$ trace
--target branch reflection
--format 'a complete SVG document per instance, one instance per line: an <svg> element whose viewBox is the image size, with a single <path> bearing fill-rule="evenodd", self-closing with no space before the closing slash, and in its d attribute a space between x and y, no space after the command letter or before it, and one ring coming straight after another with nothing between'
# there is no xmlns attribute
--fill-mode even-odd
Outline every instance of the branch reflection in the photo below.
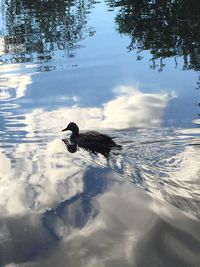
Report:
<svg viewBox="0 0 200 267"><path fill-rule="evenodd" d="M62 50L66 52L66 56L71 57L75 56L75 51L82 46L78 43L87 36L92 35L94 32L92 28L86 28L87 22L87 15L89 11L94 3L93 0L83 1L78 0L74 2L70 0L48 1L34 1L18 0L10 2L11 1L4 0L2 4L4 8L2 10L5 14L6 25L4 26L5 30L1 39L1 44L3 47L1 53L2 57L1 60L5 63L10 62L14 63L31 62L48 62L54 57L54 53Z"/></svg>
<svg viewBox="0 0 200 267"><path fill-rule="evenodd" d="M164 58L174 57L175 62L175 66L177 66L179 57L183 57L183 69L186 70L192 69L198 71L200 70L200 34L199 36L200 28L200 2L196 1L186 0L173 1L173 0L156 1L144 0L123 0L119 1L113 0L106 0L107 4L111 7L118 7L119 9L115 19L118 26L119 33L127 35L131 37L131 41L128 47L129 50L138 49L138 60L142 59L140 52L144 50L149 50L152 56L152 64L151 66L153 69L158 68L161 72L165 66Z"/></svg>

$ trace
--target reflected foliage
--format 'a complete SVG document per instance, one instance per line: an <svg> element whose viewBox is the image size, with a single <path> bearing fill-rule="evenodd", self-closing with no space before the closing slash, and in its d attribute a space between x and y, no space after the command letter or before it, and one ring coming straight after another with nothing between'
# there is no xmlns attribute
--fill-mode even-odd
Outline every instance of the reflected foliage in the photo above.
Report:
<svg viewBox="0 0 200 267"><path fill-rule="evenodd" d="M139 51L146 50L150 50L152 57L152 63L151 67L160 71L162 71L165 66L163 58L174 57L176 67L178 63L177 60L178 56L183 58L183 69L185 70L192 69L198 71L200 70L200 2L195 0L119 0L121 1L113 0L106 0L110 7L120 7L116 17L116 21L118 25L118 30L121 34L125 34L131 37L131 42L128 48L129 50L138 49L138 60L143 59Z"/></svg>
<svg viewBox="0 0 200 267"><path fill-rule="evenodd" d="M66 54L66 56L71 57L75 56L75 51L81 46L77 43L85 37L94 33L93 29L86 28L87 20L87 15L93 3L93 0L81 0L73 1L69 0L67 1L63 0L53 1L37 1L17 0L15 1L4 1L4 12L6 24L2 33L1 32L2 38L1 42L3 46L3 56L2 61L16 63L37 61L42 62L50 61L55 53L63 49Z"/></svg>

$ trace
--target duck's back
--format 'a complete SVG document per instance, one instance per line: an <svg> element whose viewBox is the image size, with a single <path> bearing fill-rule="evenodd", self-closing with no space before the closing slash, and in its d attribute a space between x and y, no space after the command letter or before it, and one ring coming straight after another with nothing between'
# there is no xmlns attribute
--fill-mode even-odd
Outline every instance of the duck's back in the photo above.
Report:
<svg viewBox="0 0 200 267"><path fill-rule="evenodd" d="M92 131L88 131L88 132L76 134L72 133L72 134L70 137L70 141L77 149L77 146L85 149L90 151L94 153L100 153L104 155L106 157L110 156L109 155L110 150L114 148L121 149L121 145L116 144L112 137L108 136L109 135L98 133L100 132Z"/></svg>
<svg viewBox="0 0 200 267"><path fill-rule="evenodd" d="M83 145L87 143L91 144L95 144L97 143L106 145L112 147L112 146L116 146L116 144L112 138L113 137L107 136L109 135L99 133L95 131L87 131L89 132L81 133L80 132L78 139L77 137L77 142L79 145L83 144Z"/></svg>

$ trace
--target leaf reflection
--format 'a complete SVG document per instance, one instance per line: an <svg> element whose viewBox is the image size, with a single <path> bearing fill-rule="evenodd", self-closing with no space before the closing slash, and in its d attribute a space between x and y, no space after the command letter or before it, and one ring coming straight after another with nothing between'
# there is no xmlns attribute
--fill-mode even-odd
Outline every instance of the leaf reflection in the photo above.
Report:
<svg viewBox="0 0 200 267"><path fill-rule="evenodd" d="M182 56L183 62L183 70L187 70L192 69L198 71L200 70L200 13L200 2L188 0L180 0L176 1L170 0L159 1L141 0L120 0L122 1L114 0L106 0L107 4L111 7L120 7L115 19L118 26L119 33L127 35L131 37L131 41L128 47L129 50L137 49L139 53L144 50L149 50L152 56L151 60L152 62L151 68L162 71L165 66L163 59L171 57L174 57L176 67L178 63L177 58ZM142 56L138 55L138 60L140 60Z"/></svg>
<svg viewBox="0 0 200 267"><path fill-rule="evenodd" d="M5 29L1 38L1 44L3 47L1 52L2 56L2 62L5 63L10 62L14 63L37 62L47 62L53 59L55 52L64 50L66 52L66 56L71 57L76 54L76 50L82 47L78 42L88 36L92 36L94 32L92 28L87 29L87 15L94 2L93 0L83 1L78 0L75 2L70 0L68 1L62 0L56 1L34 1L18 0L10 2L5 0L2 4L4 8L2 10L4 13L6 23L5 24ZM5 56L7 53L11 56Z"/></svg>

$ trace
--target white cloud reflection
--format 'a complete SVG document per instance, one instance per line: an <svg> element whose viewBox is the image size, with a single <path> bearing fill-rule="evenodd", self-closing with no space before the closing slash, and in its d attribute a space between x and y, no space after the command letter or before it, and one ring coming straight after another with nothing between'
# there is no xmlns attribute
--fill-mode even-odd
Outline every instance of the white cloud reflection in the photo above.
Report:
<svg viewBox="0 0 200 267"><path fill-rule="evenodd" d="M82 191L82 174L87 166L77 155L72 154L68 158L65 146L60 139L55 139L44 145L36 143L27 143L17 144L12 150L12 154L9 154L9 149L6 154L1 148L0 151L0 164L2 167L0 171L0 212L7 214L18 214L36 210L40 211L45 210L50 206L76 194L77 192Z"/></svg>
<svg viewBox="0 0 200 267"><path fill-rule="evenodd" d="M24 212L29 209L36 209L40 210L57 201L61 201L62 196L72 195L81 190L82 186L81 175L90 163L83 163L83 159L71 154L69 158L66 155L66 149L60 138L56 137L61 130L68 122L73 121L77 122L81 129L108 128L120 129L131 127L146 127L159 126L162 120L162 116L165 108L170 97L165 94L148 94L140 92L132 87L121 86L114 89L115 95L114 99L107 102L100 107L84 108L76 106L57 109L50 111L46 111L42 109L35 109L31 113L24 115L22 130L27 132L25 137L29 142L34 141L34 143L22 143L16 144L12 151L12 154L1 151L0 156L0 163L3 167L0 171L0 191L1 197L0 210L10 214ZM70 188L67 193L66 184ZM74 101L78 100L74 97Z"/></svg>
<svg viewBox="0 0 200 267"><path fill-rule="evenodd" d="M156 127L161 125L163 113L168 101L172 96L162 93L158 94L158 93L151 94L143 93L133 87L121 86L114 90L115 94L116 94L113 100L108 101L99 107L81 107L75 106L63 108L51 111L46 111L42 109L36 109L32 112L26 115L26 129L29 133L29 136L34 136L34 132L37 128L42 131L57 132L64 127L71 121L77 122L81 129L85 129L104 128L121 129L135 127Z"/></svg>
<svg viewBox="0 0 200 267"><path fill-rule="evenodd" d="M178 153L172 157L166 159L160 163L163 169L166 173L166 178L161 189L164 198L170 203L178 207L184 211L188 214L193 217L200 217L199 206L200 201L199 186L200 162L199 160L200 156L200 142L196 143L197 139L192 142L192 139L188 144L182 152Z"/></svg>
<svg viewBox="0 0 200 267"><path fill-rule="evenodd" d="M50 208L55 209L61 201L71 198L79 192L84 192L83 177L88 175L84 172L92 166L85 154L68 154L65 147L60 138L56 137L66 120L75 120L83 129L90 128L119 128L150 126L160 125L163 112L169 98L166 94L144 94L132 88L122 87L117 90L116 97L99 108L84 108L76 107L59 109L52 111L36 110L25 116L25 127L28 132L27 137L32 137L33 143L17 143L12 149L0 150L0 180L0 210L4 215L3 222L0 228L1 235L9 233L12 241L3 240L2 245L8 248L5 254L11 257L4 262L9 262L18 250L11 251L13 240L26 244L19 249L23 253L39 244L38 248L48 247L48 242L43 242L44 235L51 234L41 226L40 221L26 224L24 218L28 218L36 212L37 218L44 211ZM183 263L188 266L194 266L199 258L198 250L192 244L199 244L199 222L184 215L176 209L152 198L144 191L135 189L132 184L121 180L121 176L114 171L107 169L107 173L102 173L107 182L115 180L116 184L102 192L91 195L93 206L96 201L99 207L97 216L87 222L80 228L67 224L67 219L72 222L76 216L80 219L81 209L80 201L69 204L70 211L65 210L62 216L55 217L57 224L50 218L53 230L63 238L49 255L45 254L43 258L30 262L25 262L26 266L38 267L53 266L86 266L90 267L117 266L145 266L148 258L148 265L152 265L158 262L160 267L172 266L171 258L174 266L179 266ZM175 156L180 168L173 167L173 171L169 172L170 178L177 182L184 177L191 181L198 177L199 171L199 149L191 146ZM99 168L95 168L89 177L96 177L101 180ZM177 186L177 194L184 196L184 187ZM19 234L24 233L24 229L28 230L24 237L19 241ZM54 137L49 139L44 133ZM119 117L115 116L115 112L119 112ZM16 266L24 266L24 263L20 263ZM143 154L145 148L140 146ZM173 163L169 160L170 169ZM148 179L155 179L153 175ZM66 217L71 214L73 218ZM160 254L160 248L164 253ZM141 103L145 108L140 107ZM145 120L148 116L149 121Z"/></svg>
<svg viewBox="0 0 200 267"><path fill-rule="evenodd" d="M96 197L100 207L100 211L98 215L81 229L71 229L60 243L59 248L54 250L48 257L32 262L27 263L26 266L38 267L55 266L63 267L67 265L68 267L77 266L99 267L107 266L111 267L146 266L154 266L155 262L161 267L174 266L195 266L199 258L198 247L199 249L199 222L191 219L185 216L176 209L154 199L144 192L136 189L131 185L127 183L113 186L111 190ZM117 181L114 173L109 173L110 177L114 176Z"/></svg>
<svg viewBox="0 0 200 267"><path fill-rule="evenodd" d="M143 93L131 87L123 86L118 87L114 90L117 94L116 98L108 102L103 105L103 117L105 118L101 123L103 127L107 128L111 127L117 129L133 127L147 127L160 126L164 110L167 105L167 102L169 98L167 94L151 94Z"/></svg>
<svg viewBox="0 0 200 267"><path fill-rule="evenodd" d="M0 100L4 100L10 98L19 98L25 96L26 90L27 90L27 86L32 83L32 79L30 74L23 74L23 75L19 72L20 68L20 64L11 64L13 65L7 64L3 64L5 65L0 66Z"/></svg>

